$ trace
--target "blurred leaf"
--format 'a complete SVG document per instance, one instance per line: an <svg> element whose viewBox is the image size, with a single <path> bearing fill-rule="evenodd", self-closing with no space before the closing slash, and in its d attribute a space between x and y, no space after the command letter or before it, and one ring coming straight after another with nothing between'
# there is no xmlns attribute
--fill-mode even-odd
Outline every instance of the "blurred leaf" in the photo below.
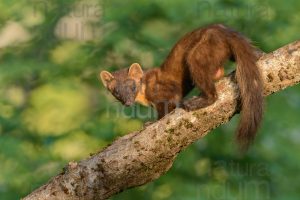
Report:
<svg viewBox="0 0 300 200"><path fill-rule="evenodd" d="M61 139L55 142L50 148L54 155L56 155L66 160L74 160L86 157L88 157L90 153L92 153L98 151L106 145L106 142L99 140L94 140L94 138L81 131L77 131L79 132L71 132L68 136Z"/></svg>
<svg viewBox="0 0 300 200"><path fill-rule="evenodd" d="M24 121L29 130L36 132L43 135L58 135L66 133L66 132L80 127L82 123L84 123L88 117L89 105L89 98L87 88L76 80L64 80L42 86L33 91L31 95L30 104L31 106L26 109L23 116Z"/></svg>

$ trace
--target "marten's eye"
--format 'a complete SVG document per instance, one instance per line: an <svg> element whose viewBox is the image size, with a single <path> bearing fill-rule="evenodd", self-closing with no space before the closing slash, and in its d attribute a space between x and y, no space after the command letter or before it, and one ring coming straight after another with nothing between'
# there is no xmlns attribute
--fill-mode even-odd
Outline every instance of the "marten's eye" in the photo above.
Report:
<svg viewBox="0 0 300 200"><path fill-rule="evenodd" d="M118 90L116 88L113 92L114 96L117 98L121 97L120 96L120 94Z"/></svg>

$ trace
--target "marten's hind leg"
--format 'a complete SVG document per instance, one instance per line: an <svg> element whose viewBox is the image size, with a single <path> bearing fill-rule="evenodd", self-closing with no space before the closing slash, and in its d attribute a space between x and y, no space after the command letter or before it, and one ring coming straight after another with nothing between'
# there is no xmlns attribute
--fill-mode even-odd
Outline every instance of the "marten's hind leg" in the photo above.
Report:
<svg viewBox="0 0 300 200"><path fill-rule="evenodd" d="M224 70L222 64L224 63L216 62L218 60L213 58L215 57L213 55L210 60L209 56L203 56L203 51L194 51L193 54L188 57L187 62L191 76L193 80L195 85L201 90L202 94L200 97L189 99L183 102L183 107L188 110L194 110L209 106L215 102L218 98L215 86L215 81L221 78L224 74ZM209 52L212 53L214 52Z"/></svg>
<svg viewBox="0 0 300 200"><path fill-rule="evenodd" d="M214 81L221 78L224 74L223 67L226 61L230 56L230 50L226 41L223 36L218 30L212 29L207 29L203 34L199 42L191 49L186 57L186 61L191 76L196 86L202 91L202 96L196 99L190 100L183 105L188 110L193 110L205 107L211 105L218 99Z"/></svg>
<svg viewBox="0 0 300 200"><path fill-rule="evenodd" d="M183 105L185 109L191 111L191 110L195 110L206 107L214 103L217 99L218 98L215 86L214 79L214 75L206 74L204 69L202 69L199 65L196 67L201 68L197 70L198 74L192 78L194 81L196 86L201 90L202 94L200 97L195 97L187 100L183 102Z"/></svg>

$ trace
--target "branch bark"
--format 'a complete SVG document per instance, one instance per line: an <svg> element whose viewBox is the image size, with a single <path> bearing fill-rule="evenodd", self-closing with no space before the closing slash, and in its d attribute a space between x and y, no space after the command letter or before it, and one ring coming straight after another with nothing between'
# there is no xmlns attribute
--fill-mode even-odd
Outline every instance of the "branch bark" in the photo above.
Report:
<svg viewBox="0 0 300 200"><path fill-rule="evenodd" d="M217 88L219 99L212 105L206 108L198 110L194 112L187 112L182 109L177 109L172 113L164 117L164 118L140 131L131 133L114 141L111 145L107 147L100 152L86 159L79 162L70 162L62 173L54 177L47 183L28 195L24 200L36 200L47 199L51 200L60 199L84 200L99 199L106 199L128 188L145 184L158 178L169 170L179 152L195 141L203 137L216 127L229 121L236 112L237 106L237 100L239 95L237 87L231 76L224 78L217 83ZM264 80L264 93L266 96L290 86L294 85L300 82L300 41L296 41L277 50L271 53L263 55L257 63L262 73Z"/></svg>

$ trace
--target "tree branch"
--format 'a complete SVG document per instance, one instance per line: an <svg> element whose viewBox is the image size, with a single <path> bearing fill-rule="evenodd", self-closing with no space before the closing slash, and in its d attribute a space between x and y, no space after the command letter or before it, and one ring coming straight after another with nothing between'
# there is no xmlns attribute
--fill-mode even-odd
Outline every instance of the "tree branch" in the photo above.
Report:
<svg viewBox="0 0 300 200"><path fill-rule="evenodd" d="M119 192L128 188L145 184L158 178L169 170L179 152L195 141L203 137L213 129L229 121L236 112L237 106L238 91L236 83L232 80L233 75L222 79L216 84L219 98L214 104L206 108L193 112L187 112L182 109L177 109L159 121L151 125L140 131L131 133L114 141L111 145L107 147L100 152L88 158L77 163L73 162L69 163L63 172L50 180L46 185L42 186L26 197L25 200L58 199L78 199L82 200L101 199L106 199ZM263 55L257 63L263 75L264 81L264 94L268 95L300 82L300 41L296 41L271 53Z"/></svg>

